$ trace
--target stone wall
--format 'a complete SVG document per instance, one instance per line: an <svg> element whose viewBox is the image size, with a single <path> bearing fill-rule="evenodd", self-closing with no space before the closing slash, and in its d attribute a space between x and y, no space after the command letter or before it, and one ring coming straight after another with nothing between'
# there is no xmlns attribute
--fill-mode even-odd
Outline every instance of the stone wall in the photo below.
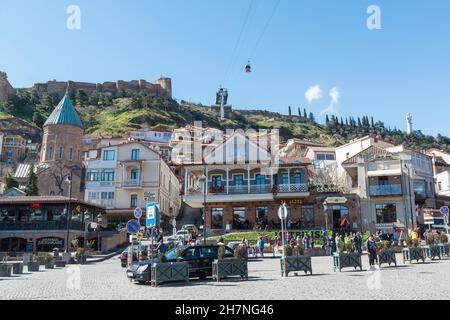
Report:
<svg viewBox="0 0 450 320"><path fill-rule="evenodd" d="M4 72L0 72L0 102L4 102L11 98L15 96L15 91L7 79L7 74Z"/></svg>
<svg viewBox="0 0 450 320"><path fill-rule="evenodd" d="M46 93L55 94L62 98L65 93L68 88L70 93L74 93L78 90L81 90L88 94L90 94L96 91L115 96L120 90L128 90L137 91L141 90L145 91L151 96L172 98L172 87L170 78L161 78L152 83L150 83L145 80L137 80L127 81L119 80L115 82L94 83L67 81L69 82L62 82L54 80L43 83L37 83L31 88L41 93L48 92Z"/></svg>

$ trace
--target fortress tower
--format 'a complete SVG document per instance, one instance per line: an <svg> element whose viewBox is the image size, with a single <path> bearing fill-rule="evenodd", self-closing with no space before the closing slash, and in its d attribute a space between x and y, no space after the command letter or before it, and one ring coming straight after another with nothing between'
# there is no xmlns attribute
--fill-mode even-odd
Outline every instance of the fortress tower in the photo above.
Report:
<svg viewBox="0 0 450 320"><path fill-rule="evenodd" d="M15 96L15 91L7 79L7 74L4 72L0 71L0 102L5 102L9 99Z"/></svg>
<svg viewBox="0 0 450 320"><path fill-rule="evenodd" d="M406 116L407 126L407 134L410 135L413 133L413 129L412 114L410 113L409 112Z"/></svg>

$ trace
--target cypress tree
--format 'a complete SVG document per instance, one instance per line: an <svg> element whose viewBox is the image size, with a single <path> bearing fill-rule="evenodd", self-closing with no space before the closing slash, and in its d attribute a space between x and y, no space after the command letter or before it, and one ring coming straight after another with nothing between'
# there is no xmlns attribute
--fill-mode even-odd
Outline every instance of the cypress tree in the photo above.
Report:
<svg viewBox="0 0 450 320"><path fill-rule="evenodd" d="M25 189L25 192L27 196L37 196L39 195L38 186L38 180L37 176L34 171L34 166L31 166L30 169L29 173L29 177L27 185Z"/></svg>

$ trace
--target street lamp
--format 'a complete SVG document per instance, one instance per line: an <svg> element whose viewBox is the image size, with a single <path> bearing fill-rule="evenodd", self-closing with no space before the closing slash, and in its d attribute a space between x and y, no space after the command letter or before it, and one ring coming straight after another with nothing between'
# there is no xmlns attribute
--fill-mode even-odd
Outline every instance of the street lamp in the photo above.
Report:
<svg viewBox="0 0 450 320"><path fill-rule="evenodd" d="M203 182L203 197L204 195L203 204L203 221L204 219L203 228L203 238L205 246L206 244L206 192L207 184L206 167L203 174L199 179L199 183Z"/></svg>
<svg viewBox="0 0 450 320"><path fill-rule="evenodd" d="M102 221L102 215L100 212L97 216L97 228L98 236L97 243L98 251L101 252L101 244L100 233L100 229Z"/></svg>
<svg viewBox="0 0 450 320"><path fill-rule="evenodd" d="M89 224L90 216L88 211L86 210L84 213L84 221L85 225L84 236L84 245L83 247L86 251L87 239L87 233Z"/></svg>
<svg viewBox="0 0 450 320"><path fill-rule="evenodd" d="M67 214L67 226L66 241L66 245L65 252L68 253L69 251L69 245L70 227L70 223L72 218L71 205L72 184L72 183L72 170L66 180L68 182L69 186L69 198Z"/></svg>

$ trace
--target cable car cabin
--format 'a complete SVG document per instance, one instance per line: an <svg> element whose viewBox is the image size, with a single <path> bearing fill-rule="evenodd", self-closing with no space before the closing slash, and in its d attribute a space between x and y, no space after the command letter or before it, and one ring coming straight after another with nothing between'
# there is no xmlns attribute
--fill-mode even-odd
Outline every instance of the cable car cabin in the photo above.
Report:
<svg viewBox="0 0 450 320"><path fill-rule="evenodd" d="M252 72L250 63L249 61L245 68L245 70L247 73L251 73Z"/></svg>

